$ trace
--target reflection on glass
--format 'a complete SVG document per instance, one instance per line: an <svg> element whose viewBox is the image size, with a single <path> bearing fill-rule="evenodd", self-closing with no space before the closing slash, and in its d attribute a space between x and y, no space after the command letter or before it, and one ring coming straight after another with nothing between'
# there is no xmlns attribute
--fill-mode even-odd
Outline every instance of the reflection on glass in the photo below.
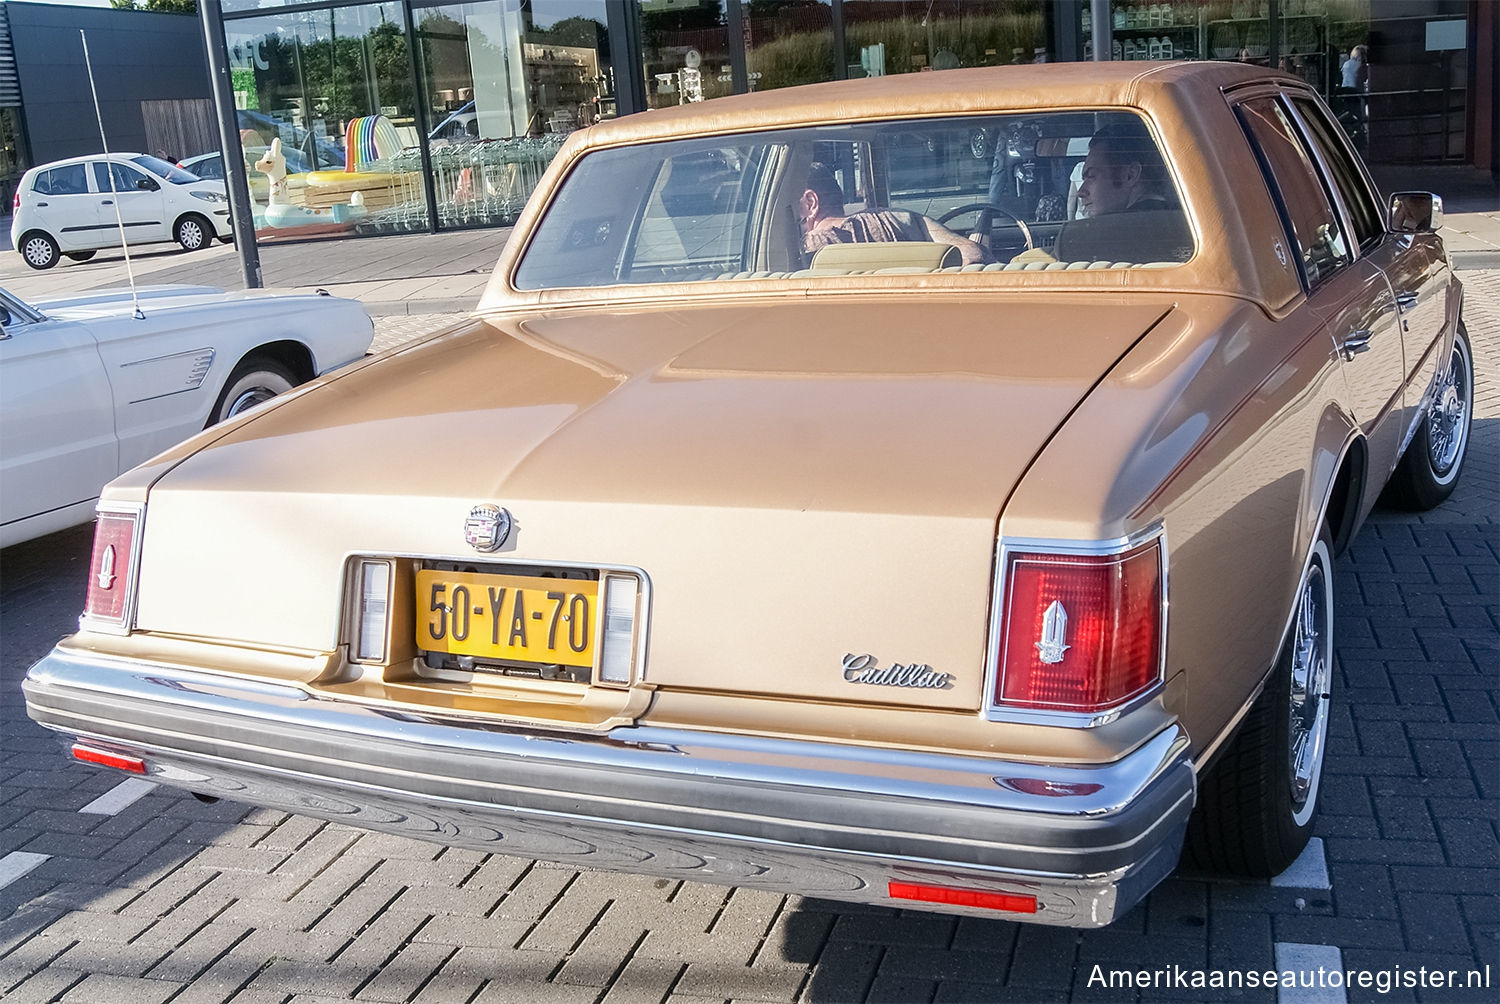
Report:
<svg viewBox="0 0 1500 1004"><path fill-rule="evenodd" d="M859 77L964 67L1047 62L1043 4L1027 0L849 0L844 4L845 30L845 52L849 77Z"/></svg>
<svg viewBox="0 0 1500 1004"><path fill-rule="evenodd" d="M724 0L641 0L639 5L644 73L649 107L655 109L696 102L733 93L732 76L729 58L729 41Z"/></svg>
<svg viewBox="0 0 1500 1004"><path fill-rule="evenodd" d="M1114 0L1111 6L1113 45L1112 58L1118 60L1196 59L1204 57L1203 21L1230 17L1232 12L1231 0L1168 0L1164 2L1136 2L1132 0ZM1092 60L1094 43L1090 7L1085 3L1081 12L1084 43L1084 59ZM1236 48L1228 58L1237 58L1240 51Z"/></svg>
<svg viewBox="0 0 1500 1004"><path fill-rule="evenodd" d="M335 235L353 232L395 232L426 228L427 213L418 162L415 93L400 5L388 3L358 7L284 13L225 23L241 138L250 167L257 239Z"/></svg>
<svg viewBox="0 0 1500 1004"><path fill-rule="evenodd" d="M831 0L752 0L744 6L744 32L747 57L749 91L762 90L832 80L835 74Z"/></svg>

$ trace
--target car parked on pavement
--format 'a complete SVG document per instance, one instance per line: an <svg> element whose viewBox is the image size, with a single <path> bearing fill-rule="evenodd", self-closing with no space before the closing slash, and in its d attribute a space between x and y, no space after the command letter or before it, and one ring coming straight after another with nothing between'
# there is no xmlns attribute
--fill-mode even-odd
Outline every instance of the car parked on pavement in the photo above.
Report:
<svg viewBox="0 0 1500 1004"><path fill-rule="evenodd" d="M231 235L230 209L224 182L203 180L156 157L128 152L68 159L31 168L22 176L13 198L12 244L27 265L35 269L51 269L63 257L86 262L100 249L120 247L122 230L131 245L174 241L190 252L209 245L215 236L227 241Z"/></svg>
<svg viewBox="0 0 1500 1004"><path fill-rule="evenodd" d="M373 338L373 322L355 301L317 295L224 291L200 286L155 286L138 290L139 317L130 290L95 291L30 304L0 289L0 547L90 520L102 486L113 477L209 426L240 415L259 403L365 355Z"/></svg>
<svg viewBox="0 0 1500 1004"><path fill-rule="evenodd" d="M1449 494L1464 463L1474 376L1457 281L1439 237L1440 201L1422 192L1382 199L1321 99L1300 80L1234 63L1115 63L960 70L779 89L606 122L570 136L519 221L474 318L229 422L114 481L103 494L81 629L33 667L24 685L30 716L62 734L76 757L216 796L486 851L844 900L1087 928L1121 917L1188 854L1205 867L1254 876L1278 873L1303 850L1317 814L1335 666L1334 561L1378 499L1425 508ZM1056 212L1082 150L1084 220Z"/></svg>

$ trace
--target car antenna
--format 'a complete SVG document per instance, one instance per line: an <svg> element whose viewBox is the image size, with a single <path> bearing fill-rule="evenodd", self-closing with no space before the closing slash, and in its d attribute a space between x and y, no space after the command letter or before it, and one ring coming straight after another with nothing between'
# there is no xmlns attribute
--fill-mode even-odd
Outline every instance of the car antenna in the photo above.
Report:
<svg viewBox="0 0 1500 1004"><path fill-rule="evenodd" d="M105 174L108 178L127 271L127 275L131 290L134 318L138 320L145 320L145 315L140 306L130 255L119 204L119 197L115 182L115 176L107 142L85 31L80 28L80 37L82 41L84 57L99 126L106 167Z"/></svg>

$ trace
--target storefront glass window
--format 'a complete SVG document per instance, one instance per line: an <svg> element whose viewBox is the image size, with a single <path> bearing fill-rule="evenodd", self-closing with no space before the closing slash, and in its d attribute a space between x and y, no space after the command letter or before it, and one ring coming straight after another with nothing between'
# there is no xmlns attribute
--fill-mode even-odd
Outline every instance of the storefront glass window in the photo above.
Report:
<svg viewBox="0 0 1500 1004"><path fill-rule="evenodd" d="M752 0L744 4L744 39L747 55L749 90L754 91L832 80L835 74L831 0Z"/></svg>
<svg viewBox="0 0 1500 1004"><path fill-rule="evenodd" d="M733 94L725 0L642 0L639 4L643 62L649 108L663 108Z"/></svg>
<svg viewBox="0 0 1500 1004"><path fill-rule="evenodd" d="M845 24L845 54L850 78L921 71L1048 61L1043 9L1051 4L1033 0L850 0L843 5Z"/></svg>
<svg viewBox="0 0 1500 1004"><path fill-rule="evenodd" d="M327 10L290 12L226 22L226 36L242 140L250 170L258 240L344 234L352 232L380 233L427 229L428 218L421 172L415 90L401 5L389 3ZM284 164L274 160L273 140L278 148Z"/></svg>
<svg viewBox="0 0 1500 1004"><path fill-rule="evenodd" d="M567 133L615 114L613 79L608 47L604 0L535 0L523 9L512 0L418 8L415 13L421 84L427 117L434 190L441 227L481 226L512 223Z"/></svg>

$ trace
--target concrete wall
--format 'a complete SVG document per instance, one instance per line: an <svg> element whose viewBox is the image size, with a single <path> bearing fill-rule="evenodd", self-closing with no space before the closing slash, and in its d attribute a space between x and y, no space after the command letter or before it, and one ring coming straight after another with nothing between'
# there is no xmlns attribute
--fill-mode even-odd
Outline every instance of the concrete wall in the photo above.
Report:
<svg viewBox="0 0 1500 1004"><path fill-rule="evenodd" d="M141 101L212 98L200 22L196 17L109 9L12 2L7 6L20 86L24 119L33 165L101 151L101 139L85 67L80 29L86 32L110 150L149 153ZM172 150L174 155L187 156L191 152Z"/></svg>

